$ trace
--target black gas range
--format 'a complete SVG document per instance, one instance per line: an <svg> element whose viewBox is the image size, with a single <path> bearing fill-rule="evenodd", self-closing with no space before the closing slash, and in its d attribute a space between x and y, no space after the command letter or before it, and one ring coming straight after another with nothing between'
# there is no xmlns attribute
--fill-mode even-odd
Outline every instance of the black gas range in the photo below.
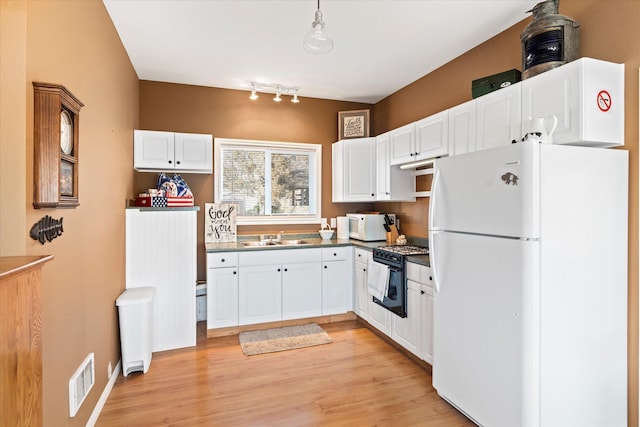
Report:
<svg viewBox="0 0 640 427"><path fill-rule="evenodd" d="M398 316L405 318L407 317L407 305L406 296L407 292L406 273L406 257L413 255L425 255L429 253L428 248L416 246L403 245L380 246L373 249L373 261L385 265L389 268L389 277L388 290L383 300L373 297L374 302L391 311Z"/></svg>

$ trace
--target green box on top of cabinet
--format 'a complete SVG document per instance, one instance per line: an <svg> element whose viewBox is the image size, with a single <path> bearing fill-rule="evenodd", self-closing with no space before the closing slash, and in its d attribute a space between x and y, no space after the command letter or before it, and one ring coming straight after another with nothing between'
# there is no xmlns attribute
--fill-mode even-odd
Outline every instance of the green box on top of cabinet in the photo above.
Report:
<svg viewBox="0 0 640 427"><path fill-rule="evenodd" d="M472 81L472 98L476 98L499 89L509 86L514 83L521 81L521 72L516 69L506 71L496 74L478 79Z"/></svg>

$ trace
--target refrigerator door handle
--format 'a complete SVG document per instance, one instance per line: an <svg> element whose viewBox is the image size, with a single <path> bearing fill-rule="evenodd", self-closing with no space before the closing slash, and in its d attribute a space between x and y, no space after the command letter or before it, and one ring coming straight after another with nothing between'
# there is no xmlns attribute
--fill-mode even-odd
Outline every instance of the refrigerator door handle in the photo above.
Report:
<svg viewBox="0 0 640 427"><path fill-rule="evenodd" d="M435 174L432 182L429 209L428 225L429 229L435 229L433 221L435 214L435 209L437 201L437 193L438 195L437 188L439 179L440 171L436 168Z"/></svg>
<svg viewBox="0 0 640 427"><path fill-rule="evenodd" d="M440 232L432 230L429 233L429 254L431 270L433 276L434 284L434 291L439 294L440 286L440 282L438 278L436 265L437 265L435 254L437 252L435 246L435 241L434 236Z"/></svg>

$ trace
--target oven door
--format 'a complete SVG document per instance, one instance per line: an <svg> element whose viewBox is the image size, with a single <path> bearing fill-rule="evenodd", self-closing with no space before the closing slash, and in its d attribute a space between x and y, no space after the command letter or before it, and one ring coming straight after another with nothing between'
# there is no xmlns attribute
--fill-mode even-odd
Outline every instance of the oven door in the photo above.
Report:
<svg viewBox="0 0 640 427"><path fill-rule="evenodd" d="M388 309L400 317L405 318L407 317L406 308L406 284L403 269L391 266L389 266L389 285L387 294L382 301L375 297L373 297L374 302Z"/></svg>

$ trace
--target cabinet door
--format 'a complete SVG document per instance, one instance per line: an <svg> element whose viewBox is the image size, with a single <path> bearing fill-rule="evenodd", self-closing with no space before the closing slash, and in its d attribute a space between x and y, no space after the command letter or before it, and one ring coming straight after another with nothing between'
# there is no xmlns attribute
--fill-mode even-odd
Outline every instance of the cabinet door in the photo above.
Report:
<svg viewBox="0 0 640 427"><path fill-rule="evenodd" d="M420 356L419 348L420 338L420 320L421 316L420 305L420 284L411 280L407 280L407 318L402 318L398 316L392 315L392 339L417 356Z"/></svg>
<svg viewBox="0 0 640 427"><path fill-rule="evenodd" d="M448 154L448 112L445 111L420 120L415 123L415 151L414 156L415 160L421 160L446 155Z"/></svg>
<svg viewBox="0 0 640 427"><path fill-rule="evenodd" d="M376 137L377 165L376 184L376 196L377 200L390 200L390 173L389 146L390 140L389 133L385 133Z"/></svg>
<svg viewBox="0 0 640 427"><path fill-rule="evenodd" d="M231 267L229 268L209 268L207 272L207 329L235 326L238 326L238 272L237 267Z"/></svg>
<svg viewBox="0 0 640 427"><path fill-rule="evenodd" d="M310 263L288 264L282 265L282 317L284 320L318 316L322 314L322 286L320 270L320 264L316 262Z"/></svg>
<svg viewBox="0 0 640 427"><path fill-rule="evenodd" d="M175 133L175 168L182 170L198 171L210 173L212 172L213 157L212 152L212 135L202 134L180 133Z"/></svg>
<svg viewBox="0 0 640 427"><path fill-rule="evenodd" d="M395 129L389 132L390 144L389 148L390 164L392 165L396 165L408 162L414 160L415 144L415 123L411 123Z"/></svg>
<svg viewBox="0 0 640 427"><path fill-rule="evenodd" d="M134 130L134 169L164 169L162 170L174 169L174 132Z"/></svg>
<svg viewBox="0 0 640 427"><path fill-rule="evenodd" d="M345 184L344 197L344 201L371 201L375 200L375 190L376 180L375 176L376 168L375 158L376 154L375 138L360 138L344 141L344 186Z"/></svg>
<svg viewBox="0 0 640 427"><path fill-rule="evenodd" d="M519 142L522 138L521 111L521 85L518 83L510 86L482 96L476 99L477 117L477 130L476 149L478 150L491 148L511 144L514 140Z"/></svg>
<svg viewBox="0 0 640 427"><path fill-rule="evenodd" d="M282 319L282 295L281 278L282 274L280 265L261 265L259 266L252 266L242 267L240 271L239 284L239 324L242 325L260 323L274 321L278 321Z"/></svg>
<svg viewBox="0 0 640 427"><path fill-rule="evenodd" d="M420 336L420 343L419 357L432 365L433 361L433 282L431 278L429 284L420 284L420 326L419 330Z"/></svg>
<svg viewBox="0 0 640 427"><path fill-rule="evenodd" d="M522 108L523 134L530 132L530 118L548 118L554 114L557 119L557 126L552 136L553 144L566 144L607 147L624 145L624 64L616 64L589 58L583 58L522 81ZM551 119L546 119L547 130L551 130Z"/></svg>
<svg viewBox="0 0 640 427"><path fill-rule="evenodd" d="M351 279L349 274L348 261L324 261L322 267L322 315L346 313L350 309L348 305L349 300L348 295L352 288Z"/></svg>
<svg viewBox="0 0 640 427"><path fill-rule="evenodd" d="M389 336L391 335L391 312L386 309L373 301L372 297L369 294L368 303L368 322L377 329L382 332ZM366 290L366 281L365 283L365 292Z"/></svg>
<svg viewBox="0 0 640 427"><path fill-rule="evenodd" d="M355 262L355 284L354 282L355 289L355 313L359 316L368 321L368 306L369 302L372 298L367 291L367 264L359 262Z"/></svg>
<svg viewBox="0 0 640 427"><path fill-rule="evenodd" d="M476 139L476 101L472 100L452 108L448 110L449 116L449 156L457 155L475 151Z"/></svg>

